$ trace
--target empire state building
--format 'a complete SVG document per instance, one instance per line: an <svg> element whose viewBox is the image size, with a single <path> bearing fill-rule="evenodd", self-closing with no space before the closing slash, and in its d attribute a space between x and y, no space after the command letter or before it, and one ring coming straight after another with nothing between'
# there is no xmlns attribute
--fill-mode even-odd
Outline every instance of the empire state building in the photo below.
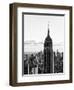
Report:
<svg viewBox="0 0 74 90"><path fill-rule="evenodd" d="M44 73L53 73L53 50L52 46L53 48L52 40L50 36L49 27L48 30L47 37L45 38L44 45Z"/></svg>

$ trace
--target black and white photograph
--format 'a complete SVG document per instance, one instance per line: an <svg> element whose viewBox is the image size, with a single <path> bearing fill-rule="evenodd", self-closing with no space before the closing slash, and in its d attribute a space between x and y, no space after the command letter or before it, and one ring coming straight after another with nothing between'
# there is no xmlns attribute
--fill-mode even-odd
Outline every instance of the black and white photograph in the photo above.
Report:
<svg viewBox="0 0 74 90"><path fill-rule="evenodd" d="M24 38L23 40L24 40L23 44L22 44L24 49L23 50L24 55L23 56L25 57L22 57L23 62L22 65L23 63L22 72L23 75L28 74L30 75L35 74L44 74L59 73L63 73L64 71L63 65L64 61L63 57L64 55L64 31L65 23L64 14L48 14L32 13L23 13L22 17L24 25L23 23L23 34L22 34Z"/></svg>
<svg viewBox="0 0 74 90"><path fill-rule="evenodd" d="M36 4L16 3L12 3L14 4L10 5L10 50L10 84L14 86L20 86L33 85L52 84L67 83L71 83L72 81L72 7L68 6L52 5Z"/></svg>

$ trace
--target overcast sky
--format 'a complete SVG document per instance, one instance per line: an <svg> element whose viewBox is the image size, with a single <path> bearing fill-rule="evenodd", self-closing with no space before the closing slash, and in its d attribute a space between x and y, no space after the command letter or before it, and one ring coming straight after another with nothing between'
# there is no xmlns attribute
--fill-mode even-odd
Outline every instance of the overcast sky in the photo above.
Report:
<svg viewBox="0 0 74 90"><path fill-rule="evenodd" d="M60 45L64 45L64 16L51 16L37 15L24 15L24 43L26 40L26 42L30 41L34 41L38 43L41 42L45 43L44 42L44 41L47 35L48 27L50 31L50 36L52 39L54 45L59 44ZM48 26L49 23L49 28Z"/></svg>

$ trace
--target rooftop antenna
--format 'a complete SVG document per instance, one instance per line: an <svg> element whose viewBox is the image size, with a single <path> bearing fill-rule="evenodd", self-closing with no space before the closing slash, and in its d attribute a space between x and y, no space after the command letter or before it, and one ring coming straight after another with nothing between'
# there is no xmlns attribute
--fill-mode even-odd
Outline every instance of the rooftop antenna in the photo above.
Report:
<svg viewBox="0 0 74 90"><path fill-rule="evenodd" d="M48 37L49 35L49 20L48 22Z"/></svg>

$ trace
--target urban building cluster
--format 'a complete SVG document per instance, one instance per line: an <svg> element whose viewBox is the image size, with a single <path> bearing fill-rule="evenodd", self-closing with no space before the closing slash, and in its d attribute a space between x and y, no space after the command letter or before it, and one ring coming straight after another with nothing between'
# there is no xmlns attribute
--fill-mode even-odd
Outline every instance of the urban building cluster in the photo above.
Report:
<svg viewBox="0 0 74 90"><path fill-rule="evenodd" d="M63 73L63 52L59 52L58 49L55 53L53 50L53 45L52 40L49 33L51 33L49 31L49 27L48 30L47 37L45 38L44 45L44 50L37 53L25 53L24 56L24 74L42 74L57 73Z"/></svg>

